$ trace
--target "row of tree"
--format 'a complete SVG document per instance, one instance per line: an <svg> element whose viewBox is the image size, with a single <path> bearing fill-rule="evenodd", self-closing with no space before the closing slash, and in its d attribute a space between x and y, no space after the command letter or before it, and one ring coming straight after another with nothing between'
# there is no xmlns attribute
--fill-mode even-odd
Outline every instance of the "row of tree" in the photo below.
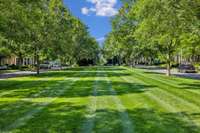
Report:
<svg viewBox="0 0 200 133"><path fill-rule="evenodd" d="M51 60L58 59L64 64L68 63L70 65L78 63L81 60L91 60L95 61L97 58L99 49L98 44L95 39L90 36L87 28L80 20L73 16L67 8L63 4L63 0L0 0L0 56L6 56L4 55L14 54L19 57L21 64L23 57L27 56L35 58L35 63L37 67L37 71L39 74L39 66L41 61L46 60Z"/></svg>
<svg viewBox="0 0 200 133"><path fill-rule="evenodd" d="M179 64L184 59L187 61L193 61L191 62L199 61L200 53L200 0L122 0L123 5L119 12L117 16L112 19L112 31L107 37L104 47L104 54L107 59L112 59L117 58L119 64L123 63L130 64L134 64L141 60L150 63L158 61L158 60L167 63L167 75L170 75L170 68L175 59L179 58Z"/></svg>

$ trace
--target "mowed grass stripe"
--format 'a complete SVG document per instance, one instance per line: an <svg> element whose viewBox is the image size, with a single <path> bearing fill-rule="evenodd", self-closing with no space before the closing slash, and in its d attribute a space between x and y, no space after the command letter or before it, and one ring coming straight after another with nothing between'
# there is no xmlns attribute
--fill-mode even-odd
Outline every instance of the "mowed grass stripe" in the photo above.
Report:
<svg viewBox="0 0 200 133"><path fill-rule="evenodd" d="M149 73L151 74L144 74L147 72L143 70L140 70L136 69L136 72L138 72L146 76L147 77L157 81L166 85L173 88L180 89L185 92L190 92L194 95L196 96L200 96L200 90L199 92L200 86L200 82L199 84L198 80L188 79L175 77L171 76L173 77L168 77L160 74L156 74L156 75ZM189 86L186 85L191 85ZM199 85L198 87L196 86ZM158 77L160 78L157 78Z"/></svg>
<svg viewBox="0 0 200 133"><path fill-rule="evenodd" d="M173 77L167 77L160 74L156 74L156 75L150 73L149 75L148 73L148 77L149 77L154 80L156 80L162 83L167 85L167 86L182 90L186 92L191 92L193 95L198 96L200 97L200 90L199 92L200 86L200 82L199 84L198 80L194 80L181 78L175 77L171 76ZM145 73L147 71L141 71L141 73ZM159 77L159 78L156 77L160 76ZM199 85L198 87L196 86ZM192 88L193 87L195 88Z"/></svg>
<svg viewBox="0 0 200 133"><path fill-rule="evenodd" d="M107 132L118 132L123 130L122 122L124 122L120 119L119 114L120 113L117 109L116 111L116 105L112 95L110 92L110 90L108 89L110 85L107 83L106 78L106 72L105 72L102 67L100 70L98 70L99 73L97 89L97 107L95 115L95 123L94 132L98 133ZM113 71L109 71L109 73L111 72Z"/></svg>
<svg viewBox="0 0 200 133"><path fill-rule="evenodd" d="M65 78L64 80L60 82L55 84L51 89L45 89L42 91L41 92L46 92L45 97L55 97L53 98L52 98L48 101L43 102L38 104L33 108L30 107L28 111L27 109L27 112L22 115L24 116L19 116L19 118L15 120L12 124L10 124L5 128L2 130L8 131L19 127L24 125L29 120L36 114L40 112L40 111L46 107L58 98L58 96L65 92L68 88L69 89L74 83L75 82L80 78L71 78L70 77L71 81L70 83L67 79L69 79L70 78ZM34 102L34 99L36 98L31 98L28 100ZM65 87L67 85L67 87L63 89L59 89ZM24 98L20 99L23 100L23 99ZM66 83L67 80L67 84ZM40 91L39 93L40 95ZM75 77L75 74L74 75ZM44 93L41 93L42 94Z"/></svg>
<svg viewBox="0 0 200 133"><path fill-rule="evenodd" d="M91 133L94 127L95 122L94 124L96 113L95 115L97 103L97 92L98 76L98 72L97 75L96 73L97 77L95 77L95 81L94 82L92 94L91 93L89 104L87 106L87 113L85 117L86 121L83 123L82 130L81 132L86 133Z"/></svg>
<svg viewBox="0 0 200 133"><path fill-rule="evenodd" d="M197 80L186 78L180 78L172 76L171 77L167 77L163 75L160 74L150 74L151 77L155 78L159 75L160 79L166 83L172 83L169 85L173 85L174 87L189 91L190 91L199 95L200 97L200 84L199 80Z"/></svg>
<svg viewBox="0 0 200 133"><path fill-rule="evenodd" d="M114 101L118 111L119 111L120 119L122 120L123 132L126 133L133 133L134 131L133 123L132 122L127 111L126 110L126 109L120 99L118 98L117 93L113 88L112 85L112 81L106 76L105 78L109 86L108 87L110 88L108 88L111 94L112 94L111 98L112 97Z"/></svg>
<svg viewBox="0 0 200 133"><path fill-rule="evenodd" d="M61 87L64 81L63 79L63 81L59 81L59 83L55 83L53 86L52 84L49 86L44 88L36 93L33 94L33 96L25 98L21 97L6 97L0 98L0 102L1 102L3 106L4 104L6 105L3 107L4 106L0 107L3 108L0 112L1 117L2 116L4 116L8 115L8 117L6 118L2 117L0 120L2 119L6 119L7 120L3 122L2 120L1 125L0 129L1 129L7 125L9 123L14 121L18 116L23 115L27 112L32 108L37 108L38 105L43 104L43 102L48 102L54 99L53 97L51 98L50 96L54 96L57 91L54 90L58 88L59 87ZM24 107L24 103L26 103L26 108ZM11 117L11 116L15 114L15 117ZM49 98L45 97L48 96ZM70 78L65 78L68 79ZM42 97L44 98L39 98ZM15 113L12 112L14 111ZM4 103L8 103L6 104Z"/></svg>
<svg viewBox="0 0 200 133"><path fill-rule="evenodd" d="M171 99L173 100L165 100L168 101L173 101L169 104L171 104L178 102L177 103L176 107L182 106L183 109L185 106L185 108L190 110L193 109L192 111L199 111L200 109L200 107L195 104L192 102L190 102L186 100L182 97L181 96L177 96L175 92L175 95L173 92L169 91L165 90L167 89L162 89L162 88L159 84L159 86L153 88L152 91L153 92L157 93L158 96L161 96L162 99L162 96L166 96L170 98ZM144 77L141 75L143 77L139 77L136 75L133 76L136 78L138 78L138 81L139 79L142 83L146 84L150 84L151 82L154 86L153 82L152 82L148 80L142 80L140 79ZM168 88L168 86L165 86L165 88ZM183 91L179 90L177 91L181 91L179 93Z"/></svg>
<svg viewBox="0 0 200 133"><path fill-rule="evenodd" d="M4 109L4 111L0 111L0 113L2 117L0 119L2 122L1 121L1 126L0 130L2 130L6 128L11 123L17 119L21 119L18 117L23 116L28 112L31 114L36 111L31 111L32 109L36 109L38 106L43 105L43 101L45 103L47 101L47 102L51 101L54 98L47 98L49 101L43 99L39 100L42 102L37 102L38 98L24 98L16 97L18 98L12 97L5 98L0 98L0 102L4 103L4 104L8 101L13 101L6 104L6 108L2 108ZM59 86L63 86L60 84L56 84L50 88L56 90ZM48 96L53 95L48 91L51 89L44 88L45 92L48 93L49 93ZM38 92L38 94L44 94L39 92ZM7 121L3 121L4 118ZM26 104L26 105L23 104L27 103ZM41 91L43 91L42 89Z"/></svg>
<svg viewBox="0 0 200 133"><path fill-rule="evenodd" d="M41 94L38 89L31 91L35 93L19 93L14 97L14 93L0 99L0 113L2 117L0 120L0 132L6 131L4 129L16 121L10 122L13 120L19 120L20 125L7 130L7 132L73 132L94 132L98 133L107 132L120 132L153 133L200 133L200 118L199 116L200 112L198 104L198 94L192 93L186 90L182 94L182 86L178 85L182 83L189 84L194 82L197 85L196 80L184 80L183 83L179 77L177 81L164 76L165 75L154 75L147 73L143 70L134 69L135 73L127 69L122 69L119 67L101 67L97 68L80 68L71 69L75 72L66 71L66 81L57 81L54 87L44 88ZM46 76L56 77L58 79L64 76L65 71L58 75L55 73L46 74ZM198 92L198 86L195 86L197 88L196 92ZM25 87L27 90L32 88ZM171 80L173 84L169 84ZM22 87L20 91L24 91ZM68 73L71 76L67 77ZM70 85L69 89L66 88Z"/></svg>
<svg viewBox="0 0 200 133"><path fill-rule="evenodd" d="M200 107L186 100L181 97L178 97L174 94L169 92L164 89L159 89L161 88L156 86L151 89L151 93L153 93L156 95L161 96L161 98L163 98L162 96L167 96L165 97L170 99L167 100L166 98L165 101L173 101L169 104L178 103L174 106L178 107L180 106L183 110L183 108L192 110L193 111L199 111L200 109ZM147 85L151 85L148 83L150 82L146 83L147 80L141 80L141 78L138 78L138 80L142 83ZM136 77L137 79L136 75L133 77Z"/></svg>
<svg viewBox="0 0 200 133"><path fill-rule="evenodd" d="M68 89L63 93L54 101L46 107L43 109L27 122L26 125L22 126L15 130L12 131L16 131L18 130L27 132L27 129L30 129L34 126L38 133L39 132L80 132L81 130L81 126L84 120L84 115L87 114L86 111L86 106L89 102L89 94L92 90L92 83L94 82L91 82L92 77L87 77L87 73L82 73L77 77L81 77ZM78 76L73 76L76 77ZM63 87L65 86L64 84Z"/></svg>
<svg viewBox="0 0 200 133"><path fill-rule="evenodd" d="M29 96L33 93L37 93L37 92L42 90L43 88L48 86L49 88L52 84L53 85L57 82L50 81L52 82L49 82L49 78L45 78L37 77L27 76L29 77L23 77L13 78L1 81L0 82L0 97L18 97L16 96L24 97ZM27 91L26 88L28 87L33 91ZM9 86L7 85L8 83L9 85ZM25 94L22 94L24 93L25 91ZM23 93L21 93L22 91Z"/></svg>
<svg viewBox="0 0 200 133"><path fill-rule="evenodd" d="M159 81L159 82L164 84L170 87L178 89L182 91L183 93L184 91L189 98L190 95L191 99L193 97L200 97L200 84L198 80L187 79L175 77L163 77L163 75L159 75L159 80L157 77L158 75L153 75L151 74L147 77L151 76L152 79Z"/></svg>
<svg viewBox="0 0 200 133"><path fill-rule="evenodd" d="M34 115L38 113L43 109L53 102L58 99L58 96L62 94L70 88L74 83L77 79L71 82L70 83L67 87L61 90L57 93L57 97L53 98L47 102L41 103L43 104L38 105L38 107L30 109L29 113L28 111L24 116L22 116L18 119L17 119L11 124L7 127L6 126L5 131L9 131L13 129L17 128L24 125L24 123L25 125L27 121L34 117Z"/></svg>
<svg viewBox="0 0 200 133"><path fill-rule="evenodd" d="M142 108L151 110L154 106L155 108L155 103L157 104L156 107L160 107L164 105L164 107L165 111L169 111L171 108L173 112L174 110L174 109L170 104L166 104L164 101L160 101L158 102L156 96L152 96L154 97L148 95L149 93L145 91L149 91L150 87L151 86L147 85L148 86L149 86L144 92L131 94L128 94L128 91L126 96L121 96L122 101L124 104L127 100L128 101L132 103L131 108L129 107L130 109L132 108L133 109ZM133 84L133 85L134 86L129 86L133 89L140 89L138 88L134 88L138 86L135 86L134 84L141 84L142 86L142 82L139 80L132 77L132 79L131 79L126 76L115 77L116 81L117 79L124 82ZM162 117L160 117L158 113L158 115L154 115L150 114L152 115L148 115L148 119L154 120L155 122L155 126L159 127L159 129L161 132L165 130L165 126L162 122ZM142 106L140 103L139 106L137 102L138 102L142 102ZM133 121L135 121L133 116L132 122ZM135 126L136 132L138 127L136 127ZM162 105L160 105L161 102L162 102ZM126 101L124 101L125 99ZM131 105L127 105L129 106ZM145 119L144 117L143 119ZM140 126L142 126L141 124Z"/></svg>
<svg viewBox="0 0 200 133"><path fill-rule="evenodd" d="M162 81L159 81L159 76L156 78L148 77L150 76L146 74L142 74L136 70L133 70L127 69L133 73L134 77L138 77L137 78L145 81L145 83L148 83L159 87L159 88L169 92L170 93L174 94L177 97L179 97L185 100L186 101L190 102L192 104L196 104L197 108L198 107L200 106L200 101L195 97L200 97L199 95L192 93L189 91L183 89L177 88L171 85L170 86L170 82L167 83Z"/></svg>
<svg viewBox="0 0 200 133"><path fill-rule="evenodd" d="M160 87L155 87L151 89L150 93L146 93L146 95L153 99L164 108L169 112L175 112L173 113L180 112L176 114L183 118L186 122L191 123L191 126L195 126L196 127L200 126L199 120L198 119L192 120L188 115L181 111L186 111L192 113L198 113L200 111L200 107L199 107L192 103L187 101L180 97L178 97L174 94L164 90L165 89L160 89ZM147 80L140 80L142 79L137 77L139 76L135 75L134 74L134 78L137 78L137 80L144 84L150 84L149 83L149 82L147 83Z"/></svg>
<svg viewBox="0 0 200 133"><path fill-rule="evenodd" d="M153 87L145 93L143 93L144 96L150 98L148 99L155 101L153 102L158 104L157 105L164 109L167 112L172 112L176 113L178 117L182 118L182 119L184 122L190 124L187 126L192 127L194 127L195 128L190 130L192 131L196 130L197 131L200 129L198 121L192 120L188 115L183 112L181 112L181 109L176 105L173 106L172 102L169 103L168 101L173 101L178 102L182 107L186 106L182 103L179 102L183 100L177 98L173 96L175 95L170 94L167 92L162 90L155 87ZM137 78L135 80L135 77L127 78L129 77L123 77L124 80L128 82L132 82L137 81L139 83L145 84L146 85L150 85L148 84L147 84L143 81ZM195 108L196 110L194 111L198 111L199 109L200 108ZM164 127L164 124L161 123L161 127ZM188 109L192 109L187 107L186 107ZM172 97L174 98L176 99L172 99ZM190 104L187 106L191 106ZM148 101L145 102L148 103ZM158 119L160 118L158 117L157 117Z"/></svg>

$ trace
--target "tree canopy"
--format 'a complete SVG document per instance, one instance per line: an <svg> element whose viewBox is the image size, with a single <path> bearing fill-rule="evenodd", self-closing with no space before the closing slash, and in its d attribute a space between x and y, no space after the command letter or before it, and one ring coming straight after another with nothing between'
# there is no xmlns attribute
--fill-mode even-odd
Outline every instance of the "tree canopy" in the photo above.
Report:
<svg viewBox="0 0 200 133"><path fill-rule="evenodd" d="M122 0L123 5L118 14L112 20L112 24L113 26L112 31L105 42L104 48L107 58L111 58L120 56L126 64L134 64L141 61L146 61L149 63L155 62L157 60L164 61L167 65L168 71L167 75L170 75L170 68L174 60L175 56L179 55L192 60L195 61L196 57L199 56L200 38L200 22L199 18L200 10L200 0L135 0ZM112 53L106 52L107 51L112 51ZM116 48L113 51L112 48Z"/></svg>
<svg viewBox="0 0 200 133"><path fill-rule="evenodd" d="M77 64L82 58L95 60L98 55L98 44L95 39L91 37L86 26L77 18L73 16L64 4L62 0L5 0L0 0L0 30L1 46L6 48L21 59L26 56L34 57L38 68L41 61L46 60L51 60L58 59L64 64L72 65L73 64Z"/></svg>

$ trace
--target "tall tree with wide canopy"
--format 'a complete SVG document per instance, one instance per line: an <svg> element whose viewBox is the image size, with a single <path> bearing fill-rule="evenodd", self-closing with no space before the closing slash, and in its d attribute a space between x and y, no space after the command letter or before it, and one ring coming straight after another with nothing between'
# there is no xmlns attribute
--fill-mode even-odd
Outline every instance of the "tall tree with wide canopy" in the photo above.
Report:
<svg viewBox="0 0 200 133"><path fill-rule="evenodd" d="M94 56L98 57L97 53L98 45L96 41L89 34L85 25L78 19L71 15L70 11L65 7L62 0L11 0L5 1L1 0L0 6L1 10L0 15L0 37L5 40L2 44L11 51L15 55L22 59L24 56L28 55L34 57L35 63L37 67L37 72L39 75L40 62L44 60L51 60L58 59L64 64L68 62L72 64L76 63L80 57L90 58L94 59Z"/></svg>
<svg viewBox="0 0 200 133"><path fill-rule="evenodd" d="M139 22L137 30L135 32L135 36L139 41L147 43L151 45L155 45L158 49L160 54L162 55L165 60L167 64L167 73L168 77L170 75L170 71L171 63L175 54L180 46L181 44L181 35L188 33L188 28L191 29L191 24L192 26L196 25L197 21L195 14L192 14L196 11L194 10L190 10L192 9L194 5L192 4L199 4L199 1L193 2L186 0L140 0L136 2L136 5L133 12L135 12L137 20Z"/></svg>

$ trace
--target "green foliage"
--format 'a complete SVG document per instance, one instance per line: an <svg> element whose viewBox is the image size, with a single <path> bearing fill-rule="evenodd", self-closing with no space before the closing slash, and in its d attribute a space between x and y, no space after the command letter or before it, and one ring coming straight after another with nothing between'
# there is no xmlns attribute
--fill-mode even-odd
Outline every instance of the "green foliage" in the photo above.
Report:
<svg viewBox="0 0 200 133"><path fill-rule="evenodd" d="M90 36L85 25L78 19L73 16L67 8L63 4L62 0L33 0L35 1L27 0L1 0L0 9L0 38L5 40L4 47L8 48L11 52L21 58L28 55L34 57L39 67L40 61L47 60L51 60L60 59L62 62L62 64L66 64L67 62L71 62L75 63L81 58L89 58L96 59L98 50L98 45L95 39ZM79 48L82 50L77 50Z"/></svg>
<svg viewBox="0 0 200 133"><path fill-rule="evenodd" d="M112 21L113 29L105 42L105 52L107 59L112 58L115 56L120 56L129 62L134 61L147 60L147 62L155 61L156 59L160 59L168 64L168 69L170 69L171 62L173 61L176 55L180 54L180 52L184 53L183 57L187 58L199 56L200 38L200 19L199 15L200 11L200 0L138 0L134 1L130 0L122 0L123 5L118 14Z"/></svg>

